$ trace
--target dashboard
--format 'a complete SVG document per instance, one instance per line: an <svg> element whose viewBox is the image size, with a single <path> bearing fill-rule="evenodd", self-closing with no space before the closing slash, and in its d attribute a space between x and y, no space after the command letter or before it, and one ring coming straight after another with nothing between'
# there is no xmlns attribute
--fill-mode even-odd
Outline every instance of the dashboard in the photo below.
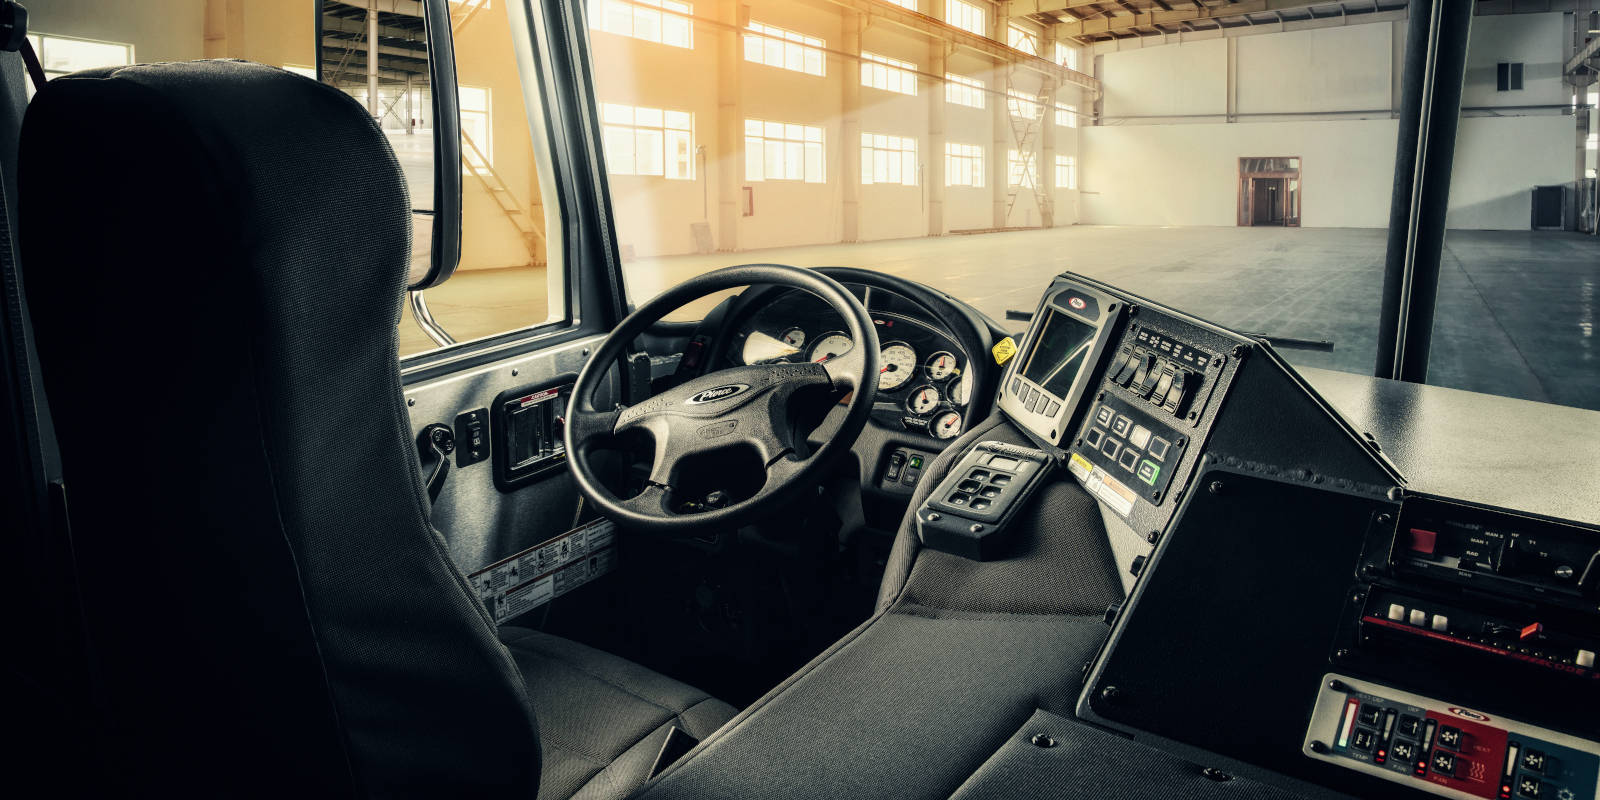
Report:
<svg viewBox="0 0 1600 800"><path fill-rule="evenodd" d="M1105 609L1106 639L1087 665L1077 716L1185 756L1295 788L1318 786L1357 796L1595 799L1600 792L1600 527L1415 489L1381 444L1326 401L1266 343L1070 272L1053 281L1000 381L998 406L1007 420L1099 502L1109 535L1140 543L1117 557L1133 580L1127 598ZM918 517L990 536L996 519L980 518L956 474L937 486ZM970 441L967 458L994 444Z"/></svg>
<svg viewBox="0 0 1600 800"><path fill-rule="evenodd" d="M952 440L966 430L976 394L971 359L952 331L915 302L888 290L845 283L868 309L876 327L880 345L880 369L877 398L871 419L879 425L925 435L940 441ZM854 345L837 313L815 296L800 290L784 290L751 303L747 311L731 318L719 367L765 363L823 362L848 352Z"/></svg>

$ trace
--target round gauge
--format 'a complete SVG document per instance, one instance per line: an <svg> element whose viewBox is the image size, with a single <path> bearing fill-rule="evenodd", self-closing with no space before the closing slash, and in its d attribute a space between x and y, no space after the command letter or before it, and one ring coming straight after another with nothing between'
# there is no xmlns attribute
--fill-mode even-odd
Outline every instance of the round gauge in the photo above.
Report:
<svg viewBox="0 0 1600 800"><path fill-rule="evenodd" d="M856 346L856 342L850 341L850 336L834 331L834 333L825 333L815 342L811 346L811 352L805 356L814 362L825 362L831 358L836 358L849 352L852 347Z"/></svg>
<svg viewBox="0 0 1600 800"><path fill-rule="evenodd" d="M972 388L972 375L970 371L963 370L960 374L947 385L947 395L952 403L959 406L965 406L969 402Z"/></svg>
<svg viewBox="0 0 1600 800"><path fill-rule="evenodd" d="M895 390L906 384L914 376L917 365L917 356L915 350L906 344L897 342L884 346L880 354L880 370L878 388L882 390Z"/></svg>
<svg viewBox="0 0 1600 800"><path fill-rule="evenodd" d="M821 362L842 355L850 350L853 346L853 342L846 334L839 332L832 332L823 335L813 344L807 357L811 362Z"/></svg>
<svg viewBox="0 0 1600 800"><path fill-rule="evenodd" d="M912 413L922 415L929 414L939 405L940 395L937 389L930 385L923 385L914 390L907 399L906 406Z"/></svg>
<svg viewBox="0 0 1600 800"><path fill-rule="evenodd" d="M796 328L790 328L781 334L779 339L786 344L797 349L801 348L806 342L806 336L803 330Z"/></svg>
<svg viewBox="0 0 1600 800"><path fill-rule="evenodd" d="M947 351L939 351L931 355L925 363L925 370L929 378L937 381L946 379L955 373L957 361L955 356Z"/></svg>
<svg viewBox="0 0 1600 800"><path fill-rule="evenodd" d="M935 418L929 426L930 433L939 439L950 439L959 435L962 431L963 420L961 414L955 411L949 411Z"/></svg>

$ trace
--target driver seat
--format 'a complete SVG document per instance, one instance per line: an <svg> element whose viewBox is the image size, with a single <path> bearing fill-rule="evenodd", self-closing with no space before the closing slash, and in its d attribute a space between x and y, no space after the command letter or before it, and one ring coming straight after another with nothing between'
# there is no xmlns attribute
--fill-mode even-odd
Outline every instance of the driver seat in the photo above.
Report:
<svg viewBox="0 0 1600 800"><path fill-rule="evenodd" d="M396 334L408 264L411 210L401 171L382 133L355 100L328 86L266 66L231 60L98 69L51 80L28 108L20 149L20 242L45 387L58 432L84 646L83 740L62 746L94 752L104 795L621 797L642 784L671 725L703 739L734 714L731 707L697 690L597 650L531 631L497 630L432 529L398 374Z"/></svg>

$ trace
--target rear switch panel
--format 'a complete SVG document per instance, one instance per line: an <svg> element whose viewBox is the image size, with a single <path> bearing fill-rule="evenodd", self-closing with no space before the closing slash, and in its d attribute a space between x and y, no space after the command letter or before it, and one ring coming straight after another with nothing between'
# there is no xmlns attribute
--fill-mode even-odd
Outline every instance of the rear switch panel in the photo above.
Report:
<svg viewBox="0 0 1600 800"><path fill-rule="evenodd" d="M1600 743L1368 682L1331 673L1324 676L1302 748L1305 756L1444 797L1549 800L1594 800L1600 793Z"/></svg>

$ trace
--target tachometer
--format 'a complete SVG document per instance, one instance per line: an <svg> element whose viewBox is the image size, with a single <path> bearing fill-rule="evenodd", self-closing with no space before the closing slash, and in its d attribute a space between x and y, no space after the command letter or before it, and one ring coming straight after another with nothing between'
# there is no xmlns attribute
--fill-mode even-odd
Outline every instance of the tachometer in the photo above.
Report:
<svg viewBox="0 0 1600 800"><path fill-rule="evenodd" d="M960 412L950 411L937 417L929 426L930 433L938 439L950 439L959 435L962 431L963 420Z"/></svg>
<svg viewBox="0 0 1600 800"><path fill-rule="evenodd" d="M938 390L930 385L923 385L914 390L907 399L906 404L907 409L913 413L921 415L930 413L937 408L940 398Z"/></svg>
<svg viewBox="0 0 1600 800"><path fill-rule="evenodd" d="M953 354L947 351L939 351L931 355L925 363L925 369L929 378L936 381L943 380L951 376L956 371L957 359Z"/></svg>
<svg viewBox="0 0 1600 800"><path fill-rule="evenodd" d="M884 346L880 354L880 371L878 389L883 390L895 390L906 384L914 376L918 364L915 350L906 344L897 342Z"/></svg>
<svg viewBox="0 0 1600 800"><path fill-rule="evenodd" d="M807 357L811 362L818 362L836 357L849 351L853 346L853 342L846 334L839 332L832 332L823 335L813 344Z"/></svg>

